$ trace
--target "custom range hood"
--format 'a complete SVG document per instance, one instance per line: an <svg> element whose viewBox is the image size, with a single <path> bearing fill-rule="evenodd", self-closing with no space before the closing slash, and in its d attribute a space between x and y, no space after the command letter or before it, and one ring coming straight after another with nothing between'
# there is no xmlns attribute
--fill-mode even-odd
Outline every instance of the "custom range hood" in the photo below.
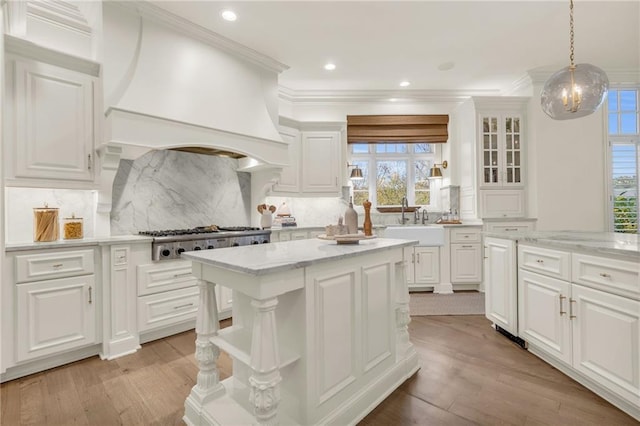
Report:
<svg viewBox="0 0 640 426"><path fill-rule="evenodd" d="M287 68L281 63L176 16L149 2L128 2L104 2L103 14L105 55L104 68L105 142L111 147L122 147L121 158L134 158L151 149L177 149L210 154L225 152L247 157L247 163L280 167L288 157L287 144L282 141L276 126L278 119L278 74Z"/></svg>

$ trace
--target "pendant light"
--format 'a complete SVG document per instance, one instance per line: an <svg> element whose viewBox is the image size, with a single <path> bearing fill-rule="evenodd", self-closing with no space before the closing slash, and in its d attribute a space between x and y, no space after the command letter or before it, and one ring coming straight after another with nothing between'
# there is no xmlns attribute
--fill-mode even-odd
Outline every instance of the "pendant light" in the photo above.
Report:
<svg viewBox="0 0 640 426"><path fill-rule="evenodd" d="M541 105L544 112L552 118L558 120L565 120L583 117L596 111L601 106L608 89L609 81L604 71L592 64L574 64L574 37L573 0L570 0L570 65L555 73L546 81L541 94Z"/></svg>

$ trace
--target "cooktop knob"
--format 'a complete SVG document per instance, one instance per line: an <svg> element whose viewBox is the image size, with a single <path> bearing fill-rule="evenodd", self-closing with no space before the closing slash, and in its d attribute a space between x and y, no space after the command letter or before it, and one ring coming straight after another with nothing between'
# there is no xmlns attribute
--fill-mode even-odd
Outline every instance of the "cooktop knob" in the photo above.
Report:
<svg viewBox="0 0 640 426"><path fill-rule="evenodd" d="M202 247L197 246L193 249L197 251L202 249L200 248Z"/></svg>
<svg viewBox="0 0 640 426"><path fill-rule="evenodd" d="M162 256L166 256L165 257L170 255L171 253L169 249L165 249L161 251Z"/></svg>
<svg viewBox="0 0 640 426"><path fill-rule="evenodd" d="M177 251L178 254L180 254L186 251L184 248L179 248Z"/></svg>
<svg viewBox="0 0 640 426"><path fill-rule="evenodd" d="M233 246L239 246L240 244L236 242L231 245Z"/></svg>
<svg viewBox="0 0 640 426"><path fill-rule="evenodd" d="M254 240L254 241L251 242L251 244L259 244L259 242Z"/></svg>
<svg viewBox="0 0 640 426"><path fill-rule="evenodd" d="M207 249L214 249L214 246L213 245L209 245L208 244Z"/></svg>

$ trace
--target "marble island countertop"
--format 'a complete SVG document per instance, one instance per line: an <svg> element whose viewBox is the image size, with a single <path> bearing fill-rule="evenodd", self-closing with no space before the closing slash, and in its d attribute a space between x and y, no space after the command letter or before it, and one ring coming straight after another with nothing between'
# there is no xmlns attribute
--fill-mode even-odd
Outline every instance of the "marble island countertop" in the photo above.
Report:
<svg viewBox="0 0 640 426"><path fill-rule="evenodd" d="M636 234L629 234L602 232L572 231L526 231L524 232L485 232L484 236L515 240L521 243L527 243L538 244L568 250L578 250L598 254L618 256L623 256L635 261L640 262L640 236Z"/></svg>
<svg viewBox="0 0 640 426"><path fill-rule="evenodd" d="M418 241L381 238L361 241L357 244L338 244L334 241L314 239L298 240L267 244L233 247L221 250L194 251L183 253L182 258L253 275L263 275L288 270L301 268L317 263L333 261L370 253L414 245Z"/></svg>

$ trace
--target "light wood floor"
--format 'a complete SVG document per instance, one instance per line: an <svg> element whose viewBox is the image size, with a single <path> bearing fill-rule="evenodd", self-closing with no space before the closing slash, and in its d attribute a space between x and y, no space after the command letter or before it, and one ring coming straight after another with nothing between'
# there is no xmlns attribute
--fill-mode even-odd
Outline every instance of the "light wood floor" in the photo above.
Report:
<svg viewBox="0 0 640 426"><path fill-rule="evenodd" d="M410 336L422 360L422 368L362 421L361 425L465 425L470 424L493 425L639 425L636 421L572 380L494 331L483 316L433 316L411 318ZM195 335L192 331L145 344L137 353L111 361L101 361L96 357L2 384L0 425L182 425L183 403L195 381L197 369L193 356ZM224 355L220 359L221 379L230 375L230 360Z"/></svg>

